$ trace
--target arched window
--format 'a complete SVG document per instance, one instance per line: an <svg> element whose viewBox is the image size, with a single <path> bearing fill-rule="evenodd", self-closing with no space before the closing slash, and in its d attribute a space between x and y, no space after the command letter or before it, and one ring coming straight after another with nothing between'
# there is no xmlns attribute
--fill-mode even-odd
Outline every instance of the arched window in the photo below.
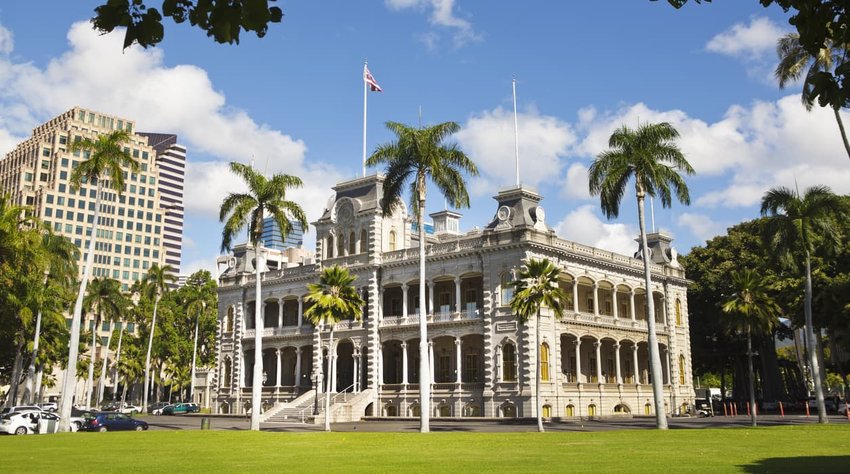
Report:
<svg viewBox="0 0 850 474"><path fill-rule="evenodd" d="M675 304L675 319L677 327L682 325L682 309L681 300L677 298Z"/></svg>
<svg viewBox="0 0 850 474"><path fill-rule="evenodd" d="M326 258L330 259L333 258L334 248L334 239L332 235L327 236L326 254Z"/></svg>
<svg viewBox="0 0 850 474"><path fill-rule="evenodd" d="M549 405L543 405L542 410L542 417L545 418L551 418L551 406Z"/></svg>
<svg viewBox="0 0 850 474"><path fill-rule="evenodd" d="M512 382L516 381L516 352L514 344L504 344L502 352L502 358L503 380L507 382Z"/></svg>
<svg viewBox="0 0 850 474"><path fill-rule="evenodd" d="M597 408L595 404L591 404L589 405L588 406L588 416L591 417L597 416Z"/></svg>
<svg viewBox="0 0 850 474"><path fill-rule="evenodd" d="M513 280L511 272L506 272L501 275L501 304L504 306L509 305L514 293L514 288L512 285Z"/></svg>
<svg viewBox="0 0 850 474"><path fill-rule="evenodd" d="M396 406L391 404L388 404L385 409L386 412L386 416L391 417L393 417L398 416Z"/></svg>
<svg viewBox="0 0 850 474"><path fill-rule="evenodd" d="M678 360L679 380L679 384L681 385L685 385L685 359L684 355L680 355Z"/></svg>
<svg viewBox="0 0 850 474"><path fill-rule="evenodd" d="M396 233L393 229L389 232L388 245L389 251L395 251L397 246L396 239Z"/></svg>
<svg viewBox="0 0 850 474"><path fill-rule="evenodd" d="M567 405L565 409L565 416L570 417L575 416L575 409L574 405L570 404L571 405Z"/></svg>
<svg viewBox="0 0 850 474"><path fill-rule="evenodd" d="M224 361L223 368L223 372L222 377L223 381L222 388L230 388L232 381L231 371L232 373L231 363L231 359L227 356Z"/></svg>
<svg viewBox="0 0 850 474"><path fill-rule="evenodd" d="M229 306L227 312L225 319L225 332L229 333L233 333L234 310L232 306Z"/></svg>
<svg viewBox="0 0 850 474"><path fill-rule="evenodd" d="M542 343L540 349L540 365L541 381L547 382L550 380L549 365L549 347L547 343Z"/></svg>
<svg viewBox="0 0 850 474"><path fill-rule="evenodd" d="M503 418L514 418L517 416L516 413L516 407L512 404L508 403L504 403L501 408Z"/></svg>
<svg viewBox="0 0 850 474"><path fill-rule="evenodd" d="M349 236L349 255L353 255L356 254L356 236L354 232L352 231Z"/></svg>
<svg viewBox="0 0 850 474"><path fill-rule="evenodd" d="M644 414L647 415L651 415L652 413L652 406L650 403L646 403L644 407Z"/></svg>
<svg viewBox="0 0 850 474"><path fill-rule="evenodd" d="M337 257L343 257L345 254L345 250L346 248L345 243L344 234L339 236L339 238L337 242Z"/></svg>
<svg viewBox="0 0 850 474"><path fill-rule="evenodd" d="M360 231L360 253L367 253L368 249L368 232L365 228Z"/></svg>

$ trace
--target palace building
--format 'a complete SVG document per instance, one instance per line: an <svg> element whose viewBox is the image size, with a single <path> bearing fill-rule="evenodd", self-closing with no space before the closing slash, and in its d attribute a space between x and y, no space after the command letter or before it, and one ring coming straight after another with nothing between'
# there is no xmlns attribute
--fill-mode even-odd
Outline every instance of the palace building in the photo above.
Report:
<svg viewBox="0 0 850 474"><path fill-rule="evenodd" d="M263 330L263 420L312 418L315 394L330 390L334 395L330 413L335 421L357 420L365 416L419 416L419 317L427 318L432 377L431 404L434 417L535 417L534 398L536 364L541 367L543 417L560 418L653 414L647 347L647 316L655 318L662 361L665 403L668 415L684 414L694 401L686 293L687 281L666 234L649 234L653 288L644 288L643 261L559 238L546 222L540 194L521 186L498 192L492 222L461 234L459 213L448 211L434 212L426 243L426 281L419 282L418 231L402 204L392 216L382 216L380 205L384 176L376 175L339 183L321 218L316 221L316 260L284 263L262 274L263 329L254 327L255 264L264 265L249 245L240 246L221 260L227 266L220 277L217 365L213 379L215 412L244 414L250 411L255 331ZM535 341L535 320L519 325L509 307L512 279L525 260L546 257L562 269L561 286L570 297L570 304L560 320L544 309L540 324L541 340ZM327 347L328 328L315 328L304 319L306 284L317 281L321 268L336 265L350 269L366 302L362 321L343 321L335 326L333 347ZM647 315L645 301L653 297L657 314ZM419 284L426 285L427 302L418 301ZM540 360L534 349L540 344Z"/></svg>

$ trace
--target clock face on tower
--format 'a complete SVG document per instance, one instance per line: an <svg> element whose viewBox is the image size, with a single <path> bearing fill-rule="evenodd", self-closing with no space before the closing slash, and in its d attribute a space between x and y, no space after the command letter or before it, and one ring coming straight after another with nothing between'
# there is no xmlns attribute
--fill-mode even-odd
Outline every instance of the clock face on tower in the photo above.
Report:
<svg viewBox="0 0 850 474"><path fill-rule="evenodd" d="M510 208L506 206L503 205L498 209L497 214L497 219L501 222L505 222L509 219L510 215Z"/></svg>
<svg viewBox="0 0 850 474"><path fill-rule="evenodd" d="M354 211L352 203L348 200L343 200L338 203L335 209L335 222L340 225L345 226L349 225L352 223L354 215Z"/></svg>

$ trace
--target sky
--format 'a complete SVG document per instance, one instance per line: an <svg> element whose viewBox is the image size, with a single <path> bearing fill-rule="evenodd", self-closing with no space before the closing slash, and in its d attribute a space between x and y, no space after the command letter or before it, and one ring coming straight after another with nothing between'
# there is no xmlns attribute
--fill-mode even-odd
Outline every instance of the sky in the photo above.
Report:
<svg viewBox="0 0 850 474"><path fill-rule="evenodd" d="M764 8L755 0L690 4L677 11L663 1L633 0L588 1L380 0L278 1L286 16L261 39L245 32L239 45L218 45L200 30L165 19L165 40L156 47L122 49L123 31L101 36L87 22L102 0L0 2L0 153L4 154L31 134L32 128L76 105L137 121L137 130L175 134L188 151L182 274L213 267L221 245L218 208L225 194L245 189L227 167L228 162L252 163L266 173L287 173L301 177L305 186L287 196L302 205L311 221L319 218L335 183L361 174L363 114L363 61L384 91L368 94L367 151L394 138L383 124L389 120L415 125L428 125L455 120L462 128L453 138L478 166L481 176L467 180L472 208L460 210L462 231L486 225L497 211L493 195L516 182L511 81L516 79L520 181L542 194L547 221L562 238L632 255L638 230L634 192L627 192L618 219L606 219L587 190L587 169L617 126L668 120L681 134L678 144L697 173L687 179L691 197L690 207L675 202L669 210L655 202L655 227L672 235L680 255L740 222L758 216L761 197L770 187L824 184L841 194L850 193L850 166L831 110L805 110L800 101L800 83L780 90L773 78L776 39L792 30L779 7ZM444 200L431 190L427 213L443 209ZM315 247L314 234L307 233L306 246Z"/></svg>

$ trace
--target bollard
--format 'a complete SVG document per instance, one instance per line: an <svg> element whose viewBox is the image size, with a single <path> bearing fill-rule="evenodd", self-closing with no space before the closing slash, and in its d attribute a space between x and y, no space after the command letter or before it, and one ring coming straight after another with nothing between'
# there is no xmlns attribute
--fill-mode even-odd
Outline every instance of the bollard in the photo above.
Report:
<svg viewBox="0 0 850 474"><path fill-rule="evenodd" d="M209 430L210 428L210 419L206 417L202 417L201 420L201 425L200 429L203 430Z"/></svg>
<svg viewBox="0 0 850 474"><path fill-rule="evenodd" d="M724 417L726 417L728 416L727 407L727 403L725 401L722 403L723 407Z"/></svg>
<svg viewBox="0 0 850 474"><path fill-rule="evenodd" d="M779 401L779 405L780 413L781 417L784 417L784 410L783 405L781 401Z"/></svg>
<svg viewBox="0 0 850 474"><path fill-rule="evenodd" d="M809 417L810 415L810 411L808 401L807 399L805 402L805 405L806 417Z"/></svg>
<svg viewBox="0 0 850 474"><path fill-rule="evenodd" d="M750 410L750 401L746 402L746 407L747 417L750 417L751 415Z"/></svg>
<svg viewBox="0 0 850 474"><path fill-rule="evenodd" d="M734 415L732 415L736 417L738 416L737 403L735 402L732 403L733 411Z"/></svg>

